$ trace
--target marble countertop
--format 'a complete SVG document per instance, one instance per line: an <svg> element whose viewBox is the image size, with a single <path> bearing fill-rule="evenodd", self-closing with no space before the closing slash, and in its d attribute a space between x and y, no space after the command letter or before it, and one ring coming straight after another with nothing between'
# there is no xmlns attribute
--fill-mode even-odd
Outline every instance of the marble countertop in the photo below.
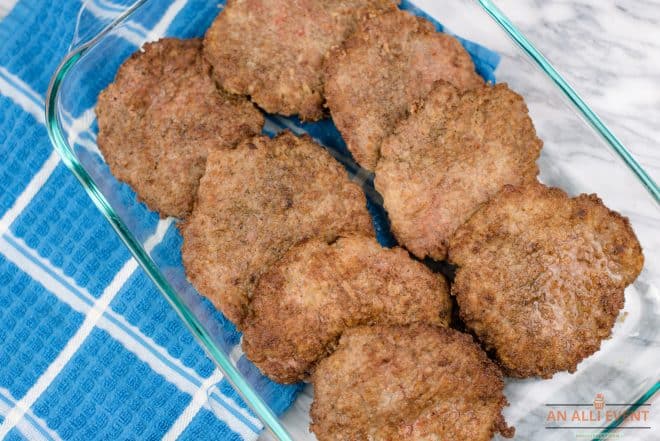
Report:
<svg viewBox="0 0 660 441"><path fill-rule="evenodd" d="M497 5L549 60L635 156L656 182L660 181L660 57L660 2L653 0L496 0Z"/></svg>

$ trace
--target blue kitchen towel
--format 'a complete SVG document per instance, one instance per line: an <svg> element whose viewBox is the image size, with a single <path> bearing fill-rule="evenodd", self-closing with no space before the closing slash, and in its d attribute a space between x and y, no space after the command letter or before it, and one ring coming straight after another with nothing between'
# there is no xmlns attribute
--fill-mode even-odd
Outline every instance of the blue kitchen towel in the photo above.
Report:
<svg viewBox="0 0 660 441"><path fill-rule="evenodd" d="M0 26L0 439L78 439L191 439L254 440L263 427L207 357L185 327L134 260L51 147L44 124L44 98L51 75L75 39L84 39L99 31L123 7L108 0L93 0L79 17L82 4L77 0L19 0ZM222 5L217 0L163 1L150 0L145 7L153 8L152 20L127 28L126 35L178 35L183 24L198 23L200 35ZM228 345L226 349L239 357L238 366L277 414L287 410L302 386L282 386L265 379L239 351L240 334L206 301L204 311L197 311L213 318ZM173 222L158 222L158 217L136 201L132 191L124 185L124 194L116 195L144 218L144 225L134 227L143 232L153 256L172 265L180 265L179 247L181 239ZM278 127L305 128L316 138L341 150L342 143L332 123L301 124L294 119L275 118ZM491 82L500 57L481 46L463 41L483 77ZM65 124L73 123L94 105L81 99L80 106ZM95 127L81 133L79 142L94 143ZM81 18L81 25L75 34L76 19ZM387 242L385 230L380 241ZM404 1L405 9L415 8Z"/></svg>

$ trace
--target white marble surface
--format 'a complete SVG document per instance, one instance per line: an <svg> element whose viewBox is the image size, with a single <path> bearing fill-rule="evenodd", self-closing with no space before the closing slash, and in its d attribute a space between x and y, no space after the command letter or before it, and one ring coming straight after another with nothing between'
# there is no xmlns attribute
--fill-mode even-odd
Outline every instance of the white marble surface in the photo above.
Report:
<svg viewBox="0 0 660 441"><path fill-rule="evenodd" d="M654 0L495 0L499 7L553 63L556 67L629 149L657 183L660 179L660 1Z"/></svg>

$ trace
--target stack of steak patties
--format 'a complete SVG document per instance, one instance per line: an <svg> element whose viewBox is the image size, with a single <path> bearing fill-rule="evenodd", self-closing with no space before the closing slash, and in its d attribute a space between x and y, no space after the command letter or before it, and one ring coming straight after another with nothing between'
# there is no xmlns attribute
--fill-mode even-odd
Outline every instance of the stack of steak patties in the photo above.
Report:
<svg viewBox="0 0 660 441"><path fill-rule="evenodd" d="M562 370L574 371L581 360L599 350L624 303L624 288L635 280L643 265L642 250L626 218L606 208L595 195L567 196L563 191L537 183L537 161L542 147L523 98L505 84L484 84L466 50L452 35L436 32L432 23L400 10L389 0L229 0L202 40L164 39L147 45L127 61L98 100L99 146L114 176L132 186L140 199L163 216L177 216L183 240L183 261L189 281L244 333L244 352L267 376L278 382L312 381L315 388L311 428L319 440L490 440L495 434L514 435L502 417L504 376L547 378ZM261 111L313 121L331 116L357 164L372 173L399 246L385 249L376 241L364 191L331 154L311 138L285 131L272 138L260 134L265 120ZM448 281L425 265L424 258L456 266L455 280ZM452 315L452 294L459 312Z"/></svg>

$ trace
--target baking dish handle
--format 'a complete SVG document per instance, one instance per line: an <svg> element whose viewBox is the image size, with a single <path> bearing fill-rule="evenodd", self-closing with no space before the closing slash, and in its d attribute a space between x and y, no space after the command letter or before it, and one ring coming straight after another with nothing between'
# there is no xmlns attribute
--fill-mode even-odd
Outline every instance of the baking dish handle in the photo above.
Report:
<svg viewBox="0 0 660 441"><path fill-rule="evenodd" d="M102 36L105 32L130 15L130 13L147 0L85 0L82 5L77 15L73 37L69 49L71 51L79 48Z"/></svg>

